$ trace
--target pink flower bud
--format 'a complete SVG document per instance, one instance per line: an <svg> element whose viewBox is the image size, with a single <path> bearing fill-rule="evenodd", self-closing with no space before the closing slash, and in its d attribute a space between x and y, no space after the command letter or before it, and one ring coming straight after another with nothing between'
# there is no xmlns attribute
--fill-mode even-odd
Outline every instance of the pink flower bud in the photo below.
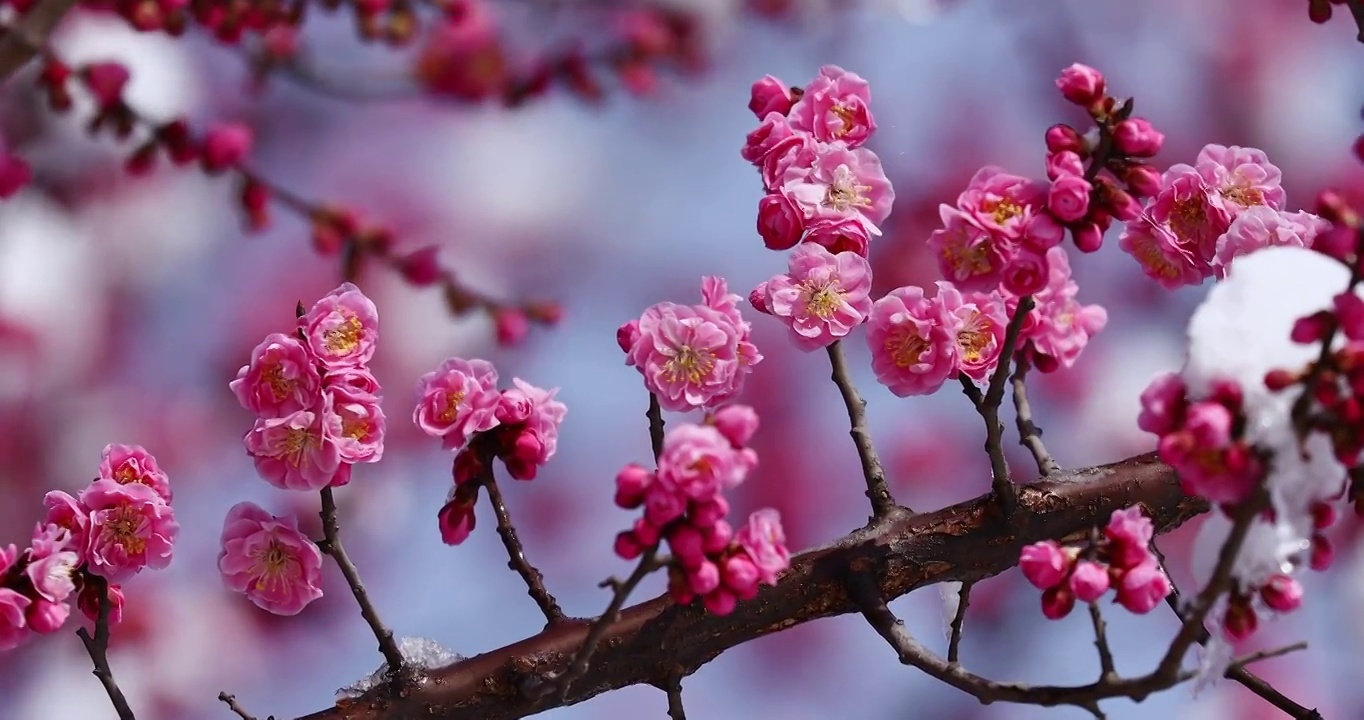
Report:
<svg viewBox="0 0 1364 720"><path fill-rule="evenodd" d="M624 352L629 353L640 337L639 320L632 320L618 327L616 336L618 345Z"/></svg>
<svg viewBox="0 0 1364 720"><path fill-rule="evenodd" d="M660 541L660 527L650 522L645 518L637 518L633 525L632 530L637 541L644 547L649 547L654 545Z"/></svg>
<svg viewBox="0 0 1364 720"><path fill-rule="evenodd" d="M1329 569L1334 559L1334 548L1330 541L1324 536L1318 534L1313 536L1309 564L1312 570L1320 572Z"/></svg>
<svg viewBox="0 0 1364 720"><path fill-rule="evenodd" d="M725 560L722 574L725 587L741 599L750 599L758 593L760 577L758 568L746 554L737 554Z"/></svg>
<svg viewBox="0 0 1364 720"><path fill-rule="evenodd" d="M703 559L698 565L687 570L687 578L691 590L699 595L703 595L715 591L720 585L720 572L715 563Z"/></svg>
<svg viewBox="0 0 1364 720"><path fill-rule="evenodd" d="M616 477L617 488L615 498L616 505L624 509L633 509L642 504L646 492L653 481L653 475L639 464L630 464L621 470Z"/></svg>
<svg viewBox="0 0 1364 720"><path fill-rule="evenodd" d="M1153 197L1160 193L1161 185L1161 173L1152 166L1138 163L1133 163L1125 168L1122 176L1132 194L1137 197Z"/></svg>
<svg viewBox="0 0 1364 720"><path fill-rule="evenodd" d="M1056 86L1067 100L1082 107L1091 107L1105 96L1105 79L1099 71L1086 65L1076 63L1063 70L1056 82Z"/></svg>
<svg viewBox="0 0 1364 720"><path fill-rule="evenodd" d="M1088 212L1091 188L1091 184L1080 175L1062 175L1051 183L1047 198L1047 207L1051 214L1063 222L1069 223L1081 220Z"/></svg>
<svg viewBox="0 0 1364 720"><path fill-rule="evenodd" d="M617 535L614 542L613 549L616 555L624 560L632 560L640 556L643 552L643 548L634 533L630 531L624 531Z"/></svg>
<svg viewBox="0 0 1364 720"><path fill-rule="evenodd" d="M1121 569L1133 568L1146 562L1152 557L1148 547L1154 533L1154 528L1151 520L1143 515L1140 507L1135 505L1128 508L1114 511L1103 532L1110 542L1110 558L1113 565Z"/></svg>
<svg viewBox="0 0 1364 720"><path fill-rule="evenodd" d="M1024 243L1036 250L1044 252L1060 244L1064 240L1065 228L1054 217L1047 213L1037 213L1032 217L1024 231Z"/></svg>
<svg viewBox="0 0 1364 720"><path fill-rule="evenodd" d="M757 229L767 248L775 250L785 250L791 248L799 241L804 230L801 212L791 200L783 193L773 193L765 196L759 201L757 220Z"/></svg>
<svg viewBox="0 0 1364 720"><path fill-rule="evenodd" d="M687 508L686 500L674 492L656 484L645 496L645 519L654 526L661 527L684 514Z"/></svg>
<svg viewBox="0 0 1364 720"><path fill-rule="evenodd" d="M1073 152L1080 156L1087 151L1086 142L1080 133L1074 128L1065 124L1052 125L1046 132L1045 137L1046 147L1050 153Z"/></svg>
<svg viewBox="0 0 1364 720"><path fill-rule="evenodd" d="M1348 339L1357 341L1364 340L1364 299L1354 292L1350 291L1336 295L1333 301L1336 317L1340 325L1340 329Z"/></svg>
<svg viewBox="0 0 1364 720"><path fill-rule="evenodd" d="M1278 574L1269 578L1266 584L1261 588L1260 593L1263 600L1268 607L1277 612L1286 613L1297 609L1301 605L1303 596L1303 588L1295 579L1285 575Z"/></svg>
<svg viewBox="0 0 1364 720"><path fill-rule="evenodd" d="M1313 519L1313 527L1317 530L1321 530L1332 526L1338 518L1337 511L1333 504L1326 502L1317 502L1312 505L1311 512Z"/></svg>
<svg viewBox="0 0 1364 720"><path fill-rule="evenodd" d="M220 172L241 162L250 151L253 141L252 131L247 125L240 123L227 123L218 125L209 130L205 138L201 160L204 170L212 174Z"/></svg>
<svg viewBox="0 0 1364 720"><path fill-rule="evenodd" d="M512 347L521 342L529 332L529 320L524 312L518 308L504 307L494 312L496 335L498 343L504 347Z"/></svg>
<svg viewBox="0 0 1364 720"><path fill-rule="evenodd" d="M1058 620L1068 615L1074 607L1076 598L1066 585L1060 584L1043 592L1041 598L1043 616L1052 620Z"/></svg>
<svg viewBox="0 0 1364 720"><path fill-rule="evenodd" d="M1242 641L1253 635L1258 625L1258 618L1254 608L1244 601L1233 601L1228 604L1223 623L1223 628L1226 635L1231 641Z"/></svg>
<svg viewBox="0 0 1364 720"><path fill-rule="evenodd" d="M1095 252L1101 248L1103 241L1103 232L1099 226L1093 223L1085 223L1071 230L1076 248L1082 252L1089 253Z"/></svg>
<svg viewBox="0 0 1364 720"><path fill-rule="evenodd" d="M421 287L432 285L441 280L444 274L438 260L439 246L431 245L412 252L398 260L398 268L405 279L414 286Z"/></svg>
<svg viewBox="0 0 1364 720"><path fill-rule="evenodd" d="M1355 141L1353 145L1353 151L1355 156L1359 162L1364 163L1364 134L1361 134Z"/></svg>
<svg viewBox="0 0 1364 720"><path fill-rule="evenodd" d="M1294 323L1290 335L1291 341L1301 344L1315 344L1324 339L1326 335L1334 324L1334 316L1328 311L1321 311L1305 317L1300 318Z"/></svg>
<svg viewBox="0 0 1364 720"><path fill-rule="evenodd" d="M447 503L438 513L438 525L442 541L449 546L459 545L467 539L475 527L474 507L472 503L466 504L457 499Z"/></svg>
<svg viewBox="0 0 1364 720"><path fill-rule="evenodd" d="M1057 152L1049 153L1046 160L1046 172L1049 179L1054 180L1066 176L1083 176L1085 171L1082 159L1076 152L1068 150Z"/></svg>
<svg viewBox="0 0 1364 720"><path fill-rule="evenodd" d="M1079 602L1089 603L1097 600L1109 589L1109 575L1105 566L1091 561L1078 561L1069 579L1069 588Z"/></svg>
<svg viewBox="0 0 1364 720"><path fill-rule="evenodd" d="M1111 181L1101 178L1099 185L1099 194L1103 207L1109 211L1115 218L1123 222L1132 222L1141 216L1142 210L1141 204L1128 193Z"/></svg>
<svg viewBox="0 0 1364 720"><path fill-rule="evenodd" d="M1162 147L1165 136L1154 128L1148 120L1138 117L1134 117L1119 122L1114 129L1113 138L1116 148L1123 154L1134 157L1150 157L1156 155Z"/></svg>
<svg viewBox="0 0 1364 720"><path fill-rule="evenodd" d="M1010 262L1005 271L1002 286L1004 290L1017 297L1032 295L1046 288L1050 275L1050 264L1046 253L1038 251L1030 246L1024 245Z"/></svg>
<svg viewBox="0 0 1364 720"><path fill-rule="evenodd" d="M28 163L16 155L5 153L0 158L0 199L10 198L32 180L32 172Z"/></svg>
<svg viewBox="0 0 1364 720"><path fill-rule="evenodd" d="M81 74L81 79L92 94L102 110L108 110L120 103L122 93L130 77L129 71L123 64L116 62L102 62L86 65Z"/></svg>
<svg viewBox="0 0 1364 720"><path fill-rule="evenodd" d="M750 293L748 298L751 306L760 313L771 315L773 312L770 303L770 298L768 286L768 282L765 281L758 284Z"/></svg>
<svg viewBox="0 0 1364 720"><path fill-rule="evenodd" d="M779 79L771 75L766 75L753 84L751 90L751 98L748 106L758 119L762 119L772 112L777 112L783 115L787 114L794 103L789 87Z"/></svg>
<svg viewBox="0 0 1364 720"><path fill-rule="evenodd" d="M77 600L78 608L92 621L98 621L100 598L95 583L86 583L82 587ZM124 595L119 584L108 584L107 589L107 596L110 601L109 625L113 626L121 623L123 617Z"/></svg>
<svg viewBox="0 0 1364 720"><path fill-rule="evenodd" d="M707 555L717 555L728 547L735 534L729 523L724 520L719 520L711 527L702 529L703 544L702 549Z"/></svg>
<svg viewBox="0 0 1364 720"><path fill-rule="evenodd" d="M703 539L701 531L689 524L680 523L668 534L668 545L675 559L683 568L690 569L696 568L707 562L706 555L703 550ZM702 594L710 590L698 589L694 587L694 591Z"/></svg>
<svg viewBox="0 0 1364 720"><path fill-rule="evenodd" d="M723 589L718 589L713 592L702 596L702 601L705 608L709 613L718 616L725 616L732 613L737 604L737 599L735 595Z"/></svg>
<svg viewBox="0 0 1364 720"><path fill-rule="evenodd" d="M1124 572L1116 588L1117 595L1116 601L1129 611L1138 614L1145 614L1165 599L1171 590L1170 581L1153 558Z"/></svg>
<svg viewBox="0 0 1364 720"><path fill-rule="evenodd" d="M33 600L26 610L25 615L28 625L34 632L44 634L55 632L63 626L70 614L70 605L64 602L52 602L40 597Z"/></svg>
<svg viewBox="0 0 1364 720"><path fill-rule="evenodd" d="M715 411L712 417L712 421L716 428L736 448L745 447L758 428L759 420L756 412L751 406L743 405L727 405Z"/></svg>
<svg viewBox="0 0 1364 720"><path fill-rule="evenodd" d="M713 526L727 515L729 509L728 502L722 497L718 496L706 502L693 504L690 515L693 523L700 528L707 528Z"/></svg>
<svg viewBox="0 0 1364 720"><path fill-rule="evenodd" d="M1037 588L1045 590L1057 586L1065 579L1069 566L1069 560L1058 543L1048 540L1025 546L1021 551L1019 565L1026 579Z"/></svg>

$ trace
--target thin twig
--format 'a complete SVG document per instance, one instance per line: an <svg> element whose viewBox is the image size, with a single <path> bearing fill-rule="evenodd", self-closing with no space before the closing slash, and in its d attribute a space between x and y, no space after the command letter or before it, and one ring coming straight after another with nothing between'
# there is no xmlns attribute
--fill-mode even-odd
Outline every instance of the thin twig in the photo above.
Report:
<svg viewBox="0 0 1364 720"><path fill-rule="evenodd" d="M321 489L321 515L324 537L323 550L332 556L347 582L360 608L361 614L375 635L379 648L385 659L390 680L396 684L400 682L406 668L406 664L392 633L382 622L362 583L358 570L348 556L341 542L335 501L331 486Z"/></svg>
<svg viewBox="0 0 1364 720"><path fill-rule="evenodd" d="M1045 477L1060 472L1060 466L1049 453L1042 439L1042 431L1034 422L1025 384L1026 375L1030 368L1030 362L1026 353L1016 357L1016 367L1011 379L1014 406L1016 411L1016 423L1021 445L1028 449L1033 456L1041 475Z"/></svg>
<svg viewBox="0 0 1364 720"><path fill-rule="evenodd" d="M1296 652L1305 651L1309 644L1305 641L1298 642L1276 648L1266 649L1253 652L1233 662L1232 667L1244 667L1250 664L1287 655Z"/></svg>
<svg viewBox="0 0 1364 720"><path fill-rule="evenodd" d="M586 638L563 675L556 683L543 686L550 690L557 685L560 703L566 699L572 682L586 673L591 658L608 627L618 619L621 610L629 595L647 575L663 565L657 560L658 544L656 543L644 552L631 575L623 582L613 577L602 582L600 587L612 587L614 592L611 600L603 614L594 622Z"/></svg>
<svg viewBox="0 0 1364 720"><path fill-rule="evenodd" d="M235 696L224 691L219 693L218 700L227 705L229 709L234 713L242 720L256 720L256 718L243 708L240 705L236 700ZM272 716L267 720L274 720Z"/></svg>
<svg viewBox="0 0 1364 720"><path fill-rule="evenodd" d="M1088 606L1095 636L1095 645L1099 654L1101 669L1101 678L1108 679L1116 676L1113 657L1106 636L1106 624L1103 619L1101 610L1097 602L1089 602Z"/></svg>
<svg viewBox="0 0 1364 720"><path fill-rule="evenodd" d="M4 34L0 38L0 83L7 79L40 53L61 20L76 4L76 0L42 0L24 13L17 23L4 28Z"/></svg>
<svg viewBox="0 0 1364 720"><path fill-rule="evenodd" d="M1020 298L1014 315L1007 326L998 363L983 394L966 391L973 401L978 397L977 408L985 423L987 434L985 449L990 459L992 474L992 490L1005 518L1011 517L1017 505L1017 491L1010 478L1002 444L1003 426L999 419L999 410L1003 400L1004 388L1014 356L1023 323L1035 304L1031 295ZM971 380L963 378L963 389Z"/></svg>
<svg viewBox="0 0 1364 720"><path fill-rule="evenodd" d="M93 637L84 627L77 629L77 634L83 643L94 665L93 674L99 679L110 699L117 713L119 720L136 720L135 714L113 676L107 655L110 631L109 621L112 605L108 595L108 583L102 578L90 575L88 580L99 594L100 598Z"/></svg>
<svg viewBox="0 0 1364 720"><path fill-rule="evenodd" d="M682 699L682 689L680 678L674 677L669 683L666 691L668 704L668 713L670 720L686 720L686 715Z"/></svg>
<svg viewBox="0 0 1364 720"><path fill-rule="evenodd" d="M649 407L646 414L649 424L649 431L652 450L656 464L662 454L665 435L665 425L661 412L661 406L656 395L650 392Z"/></svg>
<svg viewBox="0 0 1364 720"><path fill-rule="evenodd" d="M526 557L521 543L512 524L502 495L495 480L490 457L485 457L482 464L484 469L481 483L486 490L497 519L497 531L508 554L508 567L518 573L528 588L527 592L535 602L546 619L547 626L563 621L566 617L553 595L546 588L543 575Z"/></svg>
<svg viewBox="0 0 1364 720"><path fill-rule="evenodd" d="M884 472L866 424L865 410L866 404L853 383L841 350L841 340L830 344L827 349L832 369L832 379L841 393L850 421L850 433L856 446L867 488L866 495L870 500L875 518L884 518L892 512L896 503L888 488Z"/></svg>
<svg viewBox="0 0 1364 720"><path fill-rule="evenodd" d="M963 634L964 621L969 603L971 591L973 586L973 582L963 582L959 591L957 608L950 626L951 631L947 659L950 664L958 664L960 642Z"/></svg>
<svg viewBox="0 0 1364 720"><path fill-rule="evenodd" d="M1358 33L1357 38L1359 42L1364 43L1364 0L1347 0L1347 4L1358 29Z"/></svg>

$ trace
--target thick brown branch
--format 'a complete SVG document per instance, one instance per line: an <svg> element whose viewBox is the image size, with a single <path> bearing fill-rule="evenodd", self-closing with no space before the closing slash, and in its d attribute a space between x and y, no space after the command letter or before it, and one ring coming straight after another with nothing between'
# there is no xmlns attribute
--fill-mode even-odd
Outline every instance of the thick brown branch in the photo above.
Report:
<svg viewBox="0 0 1364 720"><path fill-rule="evenodd" d="M41 0L16 22L5 28L0 40L0 84L6 80L41 52L48 39L67 12L76 5L76 0Z"/></svg>
<svg viewBox="0 0 1364 720"><path fill-rule="evenodd" d="M396 682L400 679L404 670L403 657L394 639L392 631L384 625L366 591L357 569L348 556L341 542L335 501L331 487L321 490L321 516L324 534L323 551L332 556L347 582L361 610L361 614L375 635L380 650L386 661L389 677Z"/></svg>
<svg viewBox="0 0 1364 720"><path fill-rule="evenodd" d="M508 554L508 567L518 573L527 587L527 592L537 605L549 624L563 621L566 617L553 595L546 588L543 575L525 556L524 550L513 526L502 495L493 475L493 470L490 456L483 459L484 474L481 482L487 492L497 520L497 531Z"/></svg>
<svg viewBox="0 0 1364 720"><path fill-rule="evenodd" d="M431 681L400 696L381 686L361 697L308 716L305 720L505 720L583 701L604 692L636 684L662 685L679 672L690 673L732 647L812 620L861 611L845 589L852 573L870 574L880 596L888 601L921 587L949 581L970 582L995 575L1015 566L1022 546L1045 539L1079 542L1116 510L1140 503L1147 509L1158 531L1165 532L1207 509L1205 502L1183 495L1173 471L1151 453L1101 467L1064 473L1040 483L1018 488L1018 511L1007 523L993 508L989 494L936 512L916 515L898 511L823 547L800 553L775 586L765 587L754 600L741 603L730 616L716 617L697 606L677 607L666 595L623 610L616 621L606 624L589 668L573 685L566 699L525 690L551 681L566 670L592 626L568 621L511 645L430 672Z"/></svg>
<svg viewBox="0 0 1364 720"><path fill-rule="evenodd" d="M89 580L100 594L100 598L93 637L85 628L78 629L77 634L84 645L94 665L93 673L101 683L117 713L119 720L136 720L134 713L114 678L107 656L110 628L109 620L112 608L112 603L108 595L108 584L101 578L90 576Z"/></svg>
<svg viewBox="0 0 1364 720"><path fill-rule="evenodd" d="M836 341L826 349L831 362L832 378L841 393L850 421L850 433L856 446L867 489L866 494L872 505L874 517L884 517L892 512L896 504L887 486L885 475L866 424L865 412L866 404L854 385L841 349L841 341Z"/></svg>

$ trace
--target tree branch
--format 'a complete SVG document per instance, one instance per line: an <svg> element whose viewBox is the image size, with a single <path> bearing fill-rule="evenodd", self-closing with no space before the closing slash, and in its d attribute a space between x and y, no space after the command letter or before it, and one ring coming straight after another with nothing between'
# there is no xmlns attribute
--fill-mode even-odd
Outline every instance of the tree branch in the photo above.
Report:
<svg viewBox="0 0 1364 720"><path fill-rule="evenodd" d="M136 720L135 714L113 676L107 655L110 630L109 621L112 605L108 595L108 584L104 579L97 576L87 575L87 581L95 585L100 595L97 617L93 636L84 628L79 628L76 633L84 645L94 665L93 674L99 679L110 699L117 713L119 720Z"/></svg>
<svg viewBox="0 0 1364 720"><path fill-rule="evenodd" d="M0 39L0 83L5 81L40 53L61 20L76 5L76 0L40 0L37 4L21 17L17 23L6 27Z"/></svg>
<svg viewBox="0 0 1364 720"><path fill-rule="evenodd" d="M256 718L243 708L236 700L235 696L224 691L219 693L218 700L228 706L228 709L238 716L242 720L256 720ZM272 716L267 720L274 720Z"/></svg>
<svg viewBox="0 0 1364 720"><path fill-rule="evenodd" d="M1033 421L1031 408L1026 389L1025 378L1030 366L1028 356L1024 354L1017 358L1015 371L1011 379L1013 394L1013 401L1016 412L1016 424L1021 443L1033 456L1041 475L1047 476L1060 472L1061 467L1049 453L1042 440L1042 431Z"/></svg>
<svg viewBox="0 0 1364 720"><path fill-rule="evenodd" d="M543 574L525 558L524 550L512 524L500 490L495 481L490 455L482 458L483 474L480 482L486 490L497 520L497 531L508 554L508 567L517 572L527 586L527 592L535 602L546 619L547 625L564 621L565 615L554 597L545 586Z"/></svg>
<svg viewBox="0 0 1364 720"><path fill-rule="evenodd" d="M950 638L947 658L949 663L958 663L960 642L962 637L965 616L969 605L969 601L973 583L967 582L962 584L958 594L958 602L955 614L950 626Z"/></svg>
<svg viewBox="0 0 1364 720"><path fill-rule="evenodd" d="M336 505L331 486L321 489L321 517L325 542L321 543L323 551L332 556L347 582L360 608L362 616L373 631L386 662L389 678L396 685L401 679L405 669L405 662L391 631L382 622L366 591L357 569L346 553L340 539Z"/></svg>
<svg viewBox="0 0 1364 720"><path fill-rule="evenodd" d="M1347 0L1347 4L1358 29L1358 33L1357 38L1359 42L1364 43L1364 0Z"/></svg>
<svg viewBox="0 0 1364 720"><path fill-rule="evenodd" d="M987 434L985 449L991 461L992 477L992 491L1005 518L1011 517L1017 505L1017 490L1010 477L1003 449L1003 426L999 419L999 410L1004 396L1004 386L1012 364L1023 322L1035 305L1031 295L1020 298L1014 314L1007 327L998 363L983 395L973 387L965 388L972 380L963 376L961 381L967 394L973 401L986 426Z"/></svg>
<svg viewBox="0 0 1364 720"><path fill-rule="evenodd" d="M1106 624L1102 616L1102 612L1097 602L1089 602L1088 606L1095 636L1095 645L1099 655L1101 668L1101 679L1111 679L1116 677L1114 661L1106 636Z"/></svg>
<svg viewBox="0 0 1364 720"><path fill-rule="evenodd" d="M682 699L682 687L680 682L680 678L675 678L667 685L668 715L671 720L686 720L686 715Z"/></svg>
<svg viewBox="0 0 1364 720"><path fill-rule="evenodd" d="M1151 453L1100 467L1070 472L1018 489L1019 511L1007 522L993 508L990 494L935 512L911 516L901 512L873 522L828 545L798 554L774 587L764 587L753 601L741 602L732 614L718 618L697 605L677 606L665 595L623 610L615 621L603 624L591 664L565 697L522 689L550 681L569 667L592 628L583 623L562 623L521 641L428 673L433 681L399 694L383 686L340 705L306 716L306 720L395 720L415 717L430 720L507 720L583 701L602 693L635 684L663 684L680 671L690 673L731 647L813 620L862 611L849 595L846 578L854 571L870 574L880 595L888 601L918 588L949 581L968 582L996 575L1015 566L1023 546L1046 539L1077 543L1118 509L1142 503L1159 532L1165 532L1208 509L1206 502L1183 495L1174 472Z"/></svg>
<svg viewBox="0 0 1364 720"><path fill-rule="evenodd" d="M850 421L850 433L856 446L867 488L866 495L871 503L874 517L883 518L895 510L896 503L887 486L885 475L866 424L865 412L866 404L854 385L841 350L841 339L828 346L827 350L832 370L832 379L841 393Z"/></svg>

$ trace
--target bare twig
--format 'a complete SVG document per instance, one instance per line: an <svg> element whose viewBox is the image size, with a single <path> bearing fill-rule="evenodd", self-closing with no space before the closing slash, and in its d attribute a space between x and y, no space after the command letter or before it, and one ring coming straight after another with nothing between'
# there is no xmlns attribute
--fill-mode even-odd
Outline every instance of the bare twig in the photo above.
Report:
<svg viewBox="0 0 1364 720"><path fill-rule="evenodd" d="M1095 636L1095 645L1099 654L1101 669L1101 679L1109 679L1116 676L1113 657L1106 636L1106 624L1103 619L1101 610L1097 602L1089 602L1088 606Z"/></svg>
<svg viewBox="0 0 1364 720"><path fill-rule="evenodd" d="M1347 4L1358 29L1358 33L1357 38L1359 42L1364 43L1364 0L1347 0Z"/></svg>
<svg viewBox="0 0 1364 720"><path fill-rule="evenodd" d="M856 446L867 488L866 495L871 503L874 516L880 518L887 516L897 505L888 488L884 472L866 424L865 410L866 404L853 383L841 350L841 340L830 344L827 349L832 369L832 379L841 393L850 421L850 433Z"/></svg>
<svg viewBox="0 0 1364 720"><path fill-rule="evenodd" d="M348 556L341 542L335 501L331 486L321 489L321 518L323 526L324 541L321 545L322 549L333 558L346 580L360 608L361 614L375 635L380 650L386 661L389 679L395 684L400 683L407 667L392 632L382 622L365 589L357 569Z"/></svg>
<svg viewBox="0 0 1364 720"><path fill-rule="evenodd" d="M674 678L669 684L666 691L668 703L668 713L670 720L686 720L686 715L682 699L682 689L680 678Z"/></svg>
<svg viewBox="0 0 1364 720"><path fill-rule="evenodd" d="M256 718L243 708L237 701L235 696L224 691L219 693L218 700L228 706L229 710L236 714L242 720L256 720ZM267 720L274 720L272 716Z"/></svg>
<svg viewBox="0 0 1364 720"><path fill-rule="evenodd" d="M571 683L587 672L589 663L608 627L618 619L625 601L629 595L647 575L663 565L657 560L658 542L643 553L636 567L629 577L623 582L613 577L602 582L601 587L612 587L614 592L611 600L603 614L593 623L590 630L566 671L555 685L545 685L548 690L557 685L560 703L566 699Z"/></svg>
<svg viewBox="0 0 1364 720"><path fill-rule="evenodd" d="M649 431L651 442L651 447L656 463L662 454L665 435L665 425L662 417L660 404L656 395L650 393L649 407L646 414L649 424Z"/></svg>
<svg viewBox="0 0 1364 720"><path fill-rule="evenodd" d="M1023 322L1035 305L1031 295L1019 299L1016 310L1007 327L998 363L983 394L973 387L966 388L971 382L968 378L962 377L963 390L973 401L986 426L987 435L985 449L990 459L992 474L992 490L1005 518L1011 517L1017 505L1017 491L1010 478L1002 444L1003 426L999 419L999 410L1003 400L1004 388L1014 356Z"/></svg>
<svg viewBox="0 0 1364 720"><path fill-rule="evenodd" d="M1042 431L1033 421L1031 408L1026 389L1025 379L1031 364L1026 353L1017 356L1015 370L1011 380L1013 391L1013 401L1016 412L1016 422L1021 444L1032 454L1042 476L1052 475L1060 471L1060 466L1049 453L1042 440Z"/></svg>
<svg viewBox="0 0 1364 720"><path fill-rule="evenodd" d="M110 631L109 621L112 607L108 594L108 584L104 579L89 574L86 581L93 584L100 597L93 637L84 627L77 629L77 634L84 645L94 665L93 673L101 683L109 697L117 713L119 720L136 720L135 714L113 676L107 655Z"/></svg>
<svg viewBox="0 0 1364 720"><path fill-rule="evenodd" d="M0 38L0 84L6 80L40 53L61 20L76 4L76 0L41 0L19 18L18 23L4 28L4 33Z"/></svg>
<svg viewBox="0 0 1364 720"><path fill-rule="evenodd" d="M500 490L495 480L490 456L482 459L483 474L480 482L487 491L489 499L497 519L497 531L508 554L508 567L517 572L527 586L529 595L535 602L550 625L564 620L565 616L553 595L546 588L542 573L527 560L521 543L512 524Z"/></svg>
<svg viewBox="0 0 1364 720"><path fill-rule="evenodd" d="M964 622L969 603L973 582L963 582L959 591L957 608L950 626L951 631L947 659L950 664L957 664L959 655L959 648L963 632Z"/></svg>

